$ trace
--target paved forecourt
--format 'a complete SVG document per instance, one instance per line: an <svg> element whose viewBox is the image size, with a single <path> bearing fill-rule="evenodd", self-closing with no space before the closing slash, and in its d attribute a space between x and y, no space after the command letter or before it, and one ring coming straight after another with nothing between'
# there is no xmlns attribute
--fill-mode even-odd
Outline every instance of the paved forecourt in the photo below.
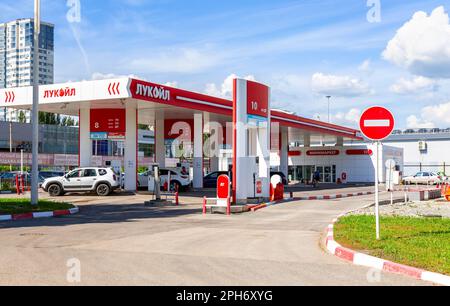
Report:
<svg viewBox="0 0 450 306"><path fill-rule="evenodd" d="M382 273L380 282L373 282L373 271L352 265L326 253L321 247L320 240L328 224L339 214L371 203L374 196L335 200L304 202L294 202L268 208L258 212L232 216L212 215L202 216L200 205L195 204L166 208L145 208L140 197L123 197L119 196L77 204L80 208L80 214L69 217L31 221L0 223L0 284L7 285L19 284L70 285L66 278L68 260L78 259L81 264L81 285L118 285L123 284L146 285L426 285L427 283L388 273Z"/></svg>

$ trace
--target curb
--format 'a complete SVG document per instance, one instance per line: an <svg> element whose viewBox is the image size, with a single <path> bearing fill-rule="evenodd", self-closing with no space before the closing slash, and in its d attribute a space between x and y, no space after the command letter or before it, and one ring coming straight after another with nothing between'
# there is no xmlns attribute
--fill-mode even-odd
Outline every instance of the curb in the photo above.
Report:
<svg viewBox="0 0 450 306"><path fill-rule="evenodd" d="M74 207L74 208L66 210L60 210L47 212L27 213L23 214L5 215L0 215L0 222L7 221L19 221L36 219L49 218L62 216L66 216L76 214L80 211L78 207Z"/></svg>
<svg viewBox="0 0 450 306"><path fill-rule="evenodd" d="M344 217L347 214L342 214L332 221L334 222L329 225L327 230L326 245L327 250L332 254L355 265L376 269L387 272L399 274L414 278L420 280L426 281L445 286L450 286L450 276L431 272L408 266L396 263L357 252L343 247L334 240L334 226L340 218Z"/></svg>
<svg viewBox="0 0 450 306"><path fill-rule="evenodd" d="M339 199L353 197L359 196L372 195L376 193L374 192L360 192L358 193L339 194L331 195L321 195L317 196L299 197L294 199L297 200L306 201L317 200L324 200Z"/></svg>
<svg viewBox="0 0 450 306"><path fill-rule="evenodd" d="M294 198L288 198L278 201L270 202L258 205L250 208L251 213L252 212L255 212L261 209L263 209L272 206L277 205L288 202L295 200Z"/></svg>

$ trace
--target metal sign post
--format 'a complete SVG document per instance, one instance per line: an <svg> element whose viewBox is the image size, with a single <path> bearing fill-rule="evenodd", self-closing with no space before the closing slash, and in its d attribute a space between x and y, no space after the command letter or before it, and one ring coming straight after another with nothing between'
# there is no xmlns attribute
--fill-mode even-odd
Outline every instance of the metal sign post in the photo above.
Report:
<svg viewBox="0 0 450 306"><path fill-rule="evenodd" d="M380 229L379 199L379 172L380 164L379 160L380 150L380 141L387 138L391 134L394 129L395 123L394 117L390 111L382 107L372 107L364 111L360 119L360 128L362 133L369 139L375 141L376 149L375 181L375 205L376 227L376 236L377 240L381 240Z"/></svg>
<svg viewBox="0 0 450 306"><path fill-rule="evenodd" d="M378 140L376 143L376 156L375 177L375 206L376 226L376 236L377 240L380 240L380 225L379 204L379 159L380 147L380 143Z"/></svg>
<svg viewBox="0 0 450 306"><path fill-rule="evenodd" d="M34 5L34 32L33 55L33 99L31 120L32 122L32 162L31 185L31 205L38 205L39 196L38 193L38 171L39 163L38 165L39 143L39 120L38 116L39 100L39 48L40 20L40 0L35 0Z"/></svg>

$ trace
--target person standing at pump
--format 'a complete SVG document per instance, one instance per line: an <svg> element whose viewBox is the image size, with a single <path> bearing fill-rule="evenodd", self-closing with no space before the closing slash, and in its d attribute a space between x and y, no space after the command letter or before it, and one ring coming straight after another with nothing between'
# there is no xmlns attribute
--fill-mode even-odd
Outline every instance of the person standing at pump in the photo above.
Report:
<svg viewBox="0 0 450 306"><path fill-rule="evenodd" d="M313 186L314 188L318 187L318 185L320 181L320 177L321 175L319 170L316 170L313 175Z"/></svg>

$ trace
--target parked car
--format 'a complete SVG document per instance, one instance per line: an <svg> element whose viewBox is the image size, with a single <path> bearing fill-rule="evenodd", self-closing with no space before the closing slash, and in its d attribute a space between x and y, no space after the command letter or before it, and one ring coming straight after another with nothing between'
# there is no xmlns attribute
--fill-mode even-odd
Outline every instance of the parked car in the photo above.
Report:
<svg viewBox="0 0 450 306"><path fill-rule="evenodd" d="M445 178L432 172L420 172L413 176L403 178L403 182L405 185L418 184L437 184L443 181Z"/></svg>
<svg viewBox="0 0 450 306"><path fill-rule="evenodd" d="M160 176L162 187L168 180L170 170L171 183L170 190L181 190L189 188L191 182L189 174L186 174L179 170L175 169L167 169L163 168L159 170L160 172ZM137 187L140 188L148 188L148 184L149 176L153 176L153 169L145 172L138 174ZM124 181L125 175L123 172L121 182L122 188L124 188Z"/></svg>
<svg viewBox="0 0 450 306"><path fill-rule="evenodd" d="M210 173L204 177L203 182L204 189L205 188L216 188L217 186L217 181L220 175L228 175L228 172L224 172L218 171L216 172L214 172Z"/></svg>
<svg viewBox="0 0 450 306"><path fill-rule="evenodd" d="M47 179L53 178L56 177L61 177L65 175L65 172L61 171L40 171L39 174L39 185L42 186L43 182Z"/></svg>
<svg viewBox="0 0 450 306"><path fill-rule="evenodd" d="M108 196L111 192L120 187L120 182L118 177L111 168L99 168L91 167L89 168L82 168L74 170L63 176L46 179L42 185L43 190L49 193L50 196L61 196L66 193L75 192L94 192L99 196Z"/></svg>
<svg viewBox="0 0 450 306"><path fill-rule="evenodd" d="M204 188L216 188L217 186L217 181L219 176L224 175L228 175L229 173L225 171L216 171L218 172L213 172L209 174L204 177L203 182ZM275 175L279 175L281 177L283 185L288 185L288 182L286 177L283 173L279 172L270 172L271 178Z"/></svg>

